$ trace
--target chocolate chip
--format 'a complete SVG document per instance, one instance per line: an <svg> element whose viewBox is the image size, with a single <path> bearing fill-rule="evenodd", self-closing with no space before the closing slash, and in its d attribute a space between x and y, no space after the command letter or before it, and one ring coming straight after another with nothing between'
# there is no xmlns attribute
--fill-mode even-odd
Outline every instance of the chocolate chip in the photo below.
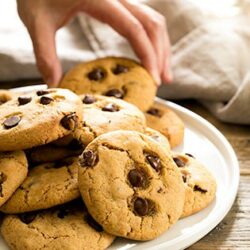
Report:
<svg viewBox="0 0 250 250"><path fill-rule="evenodd" d="M60 208L57 214L57 216L61 219L62 219L69 214L69 209L65 208L61 207L63 208Z"/></svg>
<svg viewBox="0 0 250 250"><path fill-rule="evenodd" d="M192 154L188 153L185 153L185 155L186 155L195 159L195 158Z"/></svg>
<svg viewBox="0 0 250 250"><path fill-rule="evenodd" d="M158 172L160 171L161 167L161 162L159 158L159 157L152 155L148 154L147 153L146 158L148 162L151 166L151 167L157 171Z"/></svg>
<svg viewBox="0 0 250 250"><path fill-rule="evenodd" d="M135 187L145 187L146 185L147 180L146 179L146 174L141 170L133 169L132 171L131 169L128 175L128 179L132 186Z"/></svg>
<svg viewBox="0 0 250 250"><path fill-rule="evenodd" d="M74 113L70 113L72 114L65 115L61 120L61 122L60 122L63 127L68 130L74 130L78 125L78 118L76 114Z"/></svg>
<svg viewBox="0 0 250 250"><path fill-rule="evenodd" d="M42 96L50 93L48 92L50 91L44 90L40 90L36 92L37 96Z"/></svg>
<svg viewBox="0 0 250 250"><path fill-rule="evenodd" d="M51 98L46 96L42 96L40 99L40 103L44 105L48 105L49 104L53 101L55 101Z"/></svg>
<svg viewBox="0 0 250 250"><path fill-rule="evenodd" d="M95 69L88 73L88 78L91 80L97 81L101 80L105 77L105 73L102 69L98 68Z"/></svg>
<svg viewBox="0 0 250 250"><path fill-rule="evenodd" d="M117 66L111 71L116 75L118 75L119 74L128 72L128 68L127 67L120 64L115 65Z"/></svg>
<svg viewBox="0 0 250 250"><path fill-rule="evenodd" d="M31 97L22 96L18 97L19 106L20 105L24 105L30 102L31 102L32 98Z"/></svg>
<svg viewBox="0 0 250 250"><path fill-rule="evenodd" d="M0 172L0 184L2 184L7 178L7 176L2 172Z"/></svg>
<svg viewBox="0 0 250 250"><path fill-rule="evenodd" d="M0 186L0 197L3 197L3 188L1 183Z"/></svg>
<svg viewBox="0 0 250 250"><path fill-rule="evenodd" d="M2 172L0 172L0 197L4 197L3 196L2 190L3 192L2 187L3 182L7 179L6 175Z"/></svg>
<svg viewBox="0 0 250 250"><path fill-rule="evenodd" d="M83 167L91 167L95 166L96 162L97 164L98 158L97 153L92 151L93 150L86 150L88 151L84 151L81 158L80 159L80 165Z"/></svg>
<svg viewBox="0 0 250 250"><path fill-rule="evenodd" d="M158 109L156 108L151 107L153 108L151 108L146 112L149 114L157 117L161 117L162 116L162 112Z"/></svg>
<svg viewBox="0 0 250 250"><path fill-rule="evenodd" d="M206 193L208 191L204 189L203 189L197 185L195 185L193 190L196 191L203 193Z"/></svg>
<svg viewBox="0 0 250 250"><path fill-rule="evenodd" d="M147 200L145 199L140 198L136 198L134 202L134 211L136 214L140 216L144 216L148 214L149 212L149 204Z"/></svg>
<svg viewBox="0 0 250 250"><path fill-rule="evenodd" d="M55 162L54 163L53 167L48 167L51 168L59 168L63 167L67 166L66 167L73 164L73 160L74 162L73 158L64 158L66 159L62 159Z"/></svg>
<svg viewBox="0 0 250 250"><path fill-rule="evenodd" d="M95 102L96 102L96 100L93 96L89 95L85 95L85 96L82 101L84 104L91 104Z"/></svg>
<svg viewBox="0 0 250 250"><path fill-rule="evenodd" d="M80 143L81 142L76 139L74 139L68 144L67 148L71 149L72 150L77 150L75 151L79 150L83 150L84 148L84 146Z"/></svg>
<svg viewBox="0 0 250 250"><path fill-rule="evenodd" d="M34 212L30 212L28 213L24 213L19 215L20 220L24 223L27 224L29 224L35 219L36 215Z"/></svg>
<svg viewBox="0 0 250 250"><path fill-rule="evenodd" d="M95 229L97 232L102 232L103 230L102 226L97 223L92 217L90 214L88 214L84 216L84 220L88 223L88 225Z"/></svg>
<svg viewBox="0 0 250 250"><path fill-rule="evenodd" d="M181 160L181 159L177 157L173 157L173 159L176 164L179 168L181 167L185 167L185 162Z"/></svg>
<svg viewBox="0 0 250 250"><path fill-rule="evenodd" d="M9 129L14 127L18 125L21 120L21 117L19 116L13 116L8 118L4 121L4 122L3 124L6 129Z"/></svg>
<svg viewBox="0 0 250 250"><path fill-rule="evenodd" d="M124 97L124 92L118 89L112 89L108 90L105 94L107 96L115 97L121 99Z"/></svg>
<svg viewBox="0 0 250 250"><path fill-rule="evenodd" d="M184 175L182 175L183 182L186 183L187 181L187 177Z"/></svg>
<svg viewBox="0 0 250 250"><path fill-rule="evenodd" d="M120 110L118 106L116 104L110 103L108 104L102 108L102 111L112 112L116 112Z"/></svg>

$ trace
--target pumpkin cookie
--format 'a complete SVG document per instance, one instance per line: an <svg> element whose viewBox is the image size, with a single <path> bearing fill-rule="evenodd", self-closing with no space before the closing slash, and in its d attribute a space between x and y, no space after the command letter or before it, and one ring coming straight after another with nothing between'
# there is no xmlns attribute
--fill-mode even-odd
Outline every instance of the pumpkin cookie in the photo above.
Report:
<svg viewBox="0 0 250 250"><path fill-rule="evenodd" d="M122 99L135 105L144 111L148 109L153 102L153 100L156 94L156 85L153 79L147 71L140 65L134 61L129 59L116 57L107 57L85 63L79 64L69 71L64 77L59 86L62 88L67 88L78 94L84 94L88 93L93 94L99 94L108 96L112 96L117 98Z"/></svg>
<svg viewBox="0 0 250 250"><path fill-rule="evenodd" d="M79 175L78 179L80 192L89 212L93 217L105 230L111 234L135 240L147 240L154 239L165 231L178 220L182 213L184 201L184 187L180 173L173 160L171 154L162 149L160 145L144 134L132 131L124 131L120 130L101 135L89 144L80 158Z"/></svg>

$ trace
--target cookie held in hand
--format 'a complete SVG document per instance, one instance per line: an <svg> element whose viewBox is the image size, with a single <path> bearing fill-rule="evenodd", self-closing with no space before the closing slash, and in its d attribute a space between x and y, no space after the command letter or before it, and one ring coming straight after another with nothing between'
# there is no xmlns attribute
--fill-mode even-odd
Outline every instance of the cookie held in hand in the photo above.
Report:
<svg viewBox="0 0 250 250"><path fill-rule="evenodd" d="M77 65L66 74L59 85L62 88L67 88L78 94L98 94L125 100L135 105L143 111L147 110L153 102L156 92L157 87L152 77L141 65L130 59L115 57L106 57Z"/></svg>

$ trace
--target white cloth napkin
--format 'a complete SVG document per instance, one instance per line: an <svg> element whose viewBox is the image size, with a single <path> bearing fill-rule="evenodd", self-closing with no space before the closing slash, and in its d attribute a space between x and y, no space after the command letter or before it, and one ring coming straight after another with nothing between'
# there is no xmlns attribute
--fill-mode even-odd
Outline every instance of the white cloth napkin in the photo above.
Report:
<svg viewBox="0 0 250 250"><path fill-rule="evenodd" d="M174 83L170 85L163 85L158 92L161 97L171 99L194 98L199 99L219 120L235 123L250 124L250 29L250 20L243 13L239 16L229 17L217 17L205 14L195 5L186 0L144 0L143 2L156 9L166 17L172 46L172 64L174 75ZM120 36L108 26L93 19L88 16L81 14L76 21L60 31L58 35L58 52L65 71L74 64L80 61L86 61L98 57L110 55L118 55L136 58L136 57L126 40ZM31 45L27 33L24 37L24 29L18 21L19 30L4 27L8 31L4 45L0 40L0 80L36 77L38 74L35 68ZM0 27L0 36L4 29L3 23ZM17 41L17 35L23 43Z"/></svg>

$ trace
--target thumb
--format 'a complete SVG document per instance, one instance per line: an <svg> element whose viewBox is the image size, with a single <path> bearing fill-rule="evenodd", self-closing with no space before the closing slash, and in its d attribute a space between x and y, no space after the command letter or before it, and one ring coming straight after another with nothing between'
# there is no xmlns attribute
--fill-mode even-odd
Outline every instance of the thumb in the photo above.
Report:
<svg viewBox="0 0 250 250"><path fill-rule="evenodd" d="M39 23L31 30L30 29L30 34L32 41L37 64L37 66L44 80L48 85L50 87L57 87L62 76L62 70L60 62L57 56L56 50L55 37L55 30L47 23L43 22Z"/></svg>

